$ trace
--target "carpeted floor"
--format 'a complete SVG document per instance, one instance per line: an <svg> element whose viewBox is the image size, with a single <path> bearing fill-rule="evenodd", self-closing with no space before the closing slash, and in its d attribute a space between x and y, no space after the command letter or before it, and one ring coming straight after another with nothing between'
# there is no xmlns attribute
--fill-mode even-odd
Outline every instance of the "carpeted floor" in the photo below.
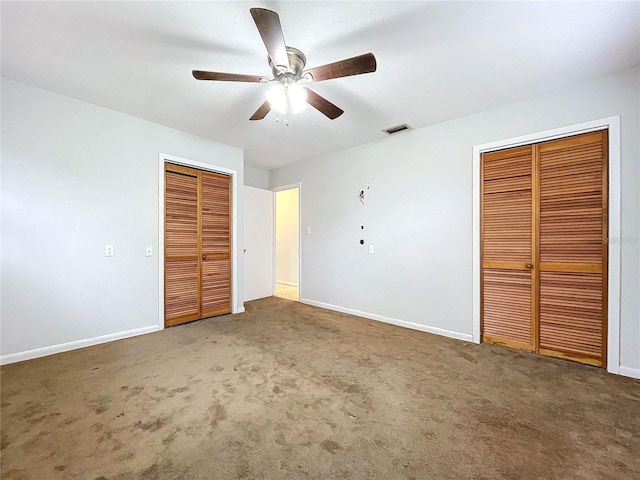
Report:
<svg viewBox="0 0 640 480"><path fill-rule="evenodd" d="M1 477L5 480L30 479L142 480L283 479L560 479L640 479L640 381L608 374L604 370L484 344L475 345L337 313L272 297L248 303L245 314L209 319L134 338L1 367Z"/></svg>

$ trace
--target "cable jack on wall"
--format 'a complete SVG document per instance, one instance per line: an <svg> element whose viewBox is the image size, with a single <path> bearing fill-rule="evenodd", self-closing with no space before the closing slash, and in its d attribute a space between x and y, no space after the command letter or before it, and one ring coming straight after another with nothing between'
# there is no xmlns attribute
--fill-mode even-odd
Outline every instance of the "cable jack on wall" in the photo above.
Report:
<svg viewBox="0 0 640 480"><path fill-rule="evenodd" d="M370 185L368 184L367 183L366 189L361 189L359 192L359 199L362 205L363 204L364 206L366 191L368 191L370 189Z"/></svg>

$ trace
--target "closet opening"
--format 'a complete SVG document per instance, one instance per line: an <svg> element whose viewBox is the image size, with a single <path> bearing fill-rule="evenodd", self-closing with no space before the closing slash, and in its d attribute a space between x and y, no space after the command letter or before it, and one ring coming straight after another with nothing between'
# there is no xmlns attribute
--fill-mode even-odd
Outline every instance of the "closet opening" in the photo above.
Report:
<svg viewBox="0 0 640 480"><path fill-rule="evenodd" d="M608 299L609 141L607 128L568 137L481 153L480 164L480 328L481 340L598 366L607 366Z"/></svg>
<svg viewBox="0 0 640 480"><path fill-rule="evenodd" d="M210 171L211 166L179 159L174 163L172 158L160 155L161 165L160 246L159 250L160 276L160 322L162 328L213 316L235 312L235 263L234 232L236 228L235 204L234 199L235 171Z"/></svg>

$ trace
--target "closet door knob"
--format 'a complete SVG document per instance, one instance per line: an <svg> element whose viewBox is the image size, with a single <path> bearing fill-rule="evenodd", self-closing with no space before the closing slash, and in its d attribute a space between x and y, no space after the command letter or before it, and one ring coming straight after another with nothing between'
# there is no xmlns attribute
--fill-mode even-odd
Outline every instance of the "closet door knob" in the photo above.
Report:
<svg viewBox="0 0 640 480"><path fill-rule="evenodd" d="M202 258L203 261L207 259L206 254L205 256L203 253Z"/></svg>
<svg viewBox="0 0 640 480"><path fill-rule="evenodd" d="M531 270L532 268L533 270L533 264L531 263L527 263L525 266L526 268Z"/></svg>

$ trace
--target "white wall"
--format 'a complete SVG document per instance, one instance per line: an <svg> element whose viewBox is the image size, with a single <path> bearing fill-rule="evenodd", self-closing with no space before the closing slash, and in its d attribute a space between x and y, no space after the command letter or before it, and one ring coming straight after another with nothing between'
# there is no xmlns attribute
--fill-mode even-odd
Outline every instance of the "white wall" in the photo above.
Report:
<svg viewBox="0 0 640 480"><path fill-rule="evenodd" d="M156 329L159 318L158 197L159 152L238 171L238 185L243 185L243 154L241 150L68 97L2 78L2 190L1 351L3 363ZM238 192L238 232L233 248L242 249L242 194ZM234 275L239 276L238 308L242 307L242 257L240 253ZM105 244L114 244L115 254L111 259L104 256ZM154 257L145 257L145 245L153 245Z"/></svg>
<svg viewBox="0 0 640 480"><path fill-rule="evenodd" d="M243 186L244 206L244 300L248 301L273 295L274 291L274 192L248 186Z"/></svg>
<svg viewBox="0 0 640 480"><path fill-rule="evenodd" d="M472 339L472 147L477 145L617 115L621 116L621 256L621 363L626 374L640 376L640 72L635 68L620 73L463 118L399 134L373 143L272 171L270 175L271 188L302 181L302 230L312 227L312 235L303 235L302 280L305 286L303 301L331 307L455 337ZM368 186L364 205L358 200L358 191ZM373 256L366 253L369 243L376 248ZM361 237L366 245L358 245Z"/></svg>
<svg viewBox="0 0 640 480"><path fill-rule="evenodd" d="M285 284L299 286L299 187L275 192L276 214L276 282Z"/></svg>
<svg viewBox="0 0 640 480"><path fill-rule="evenodd" d="M244 184L253 187L263 189L269 189L269 171L255 167L244 165Z"/></svg>

